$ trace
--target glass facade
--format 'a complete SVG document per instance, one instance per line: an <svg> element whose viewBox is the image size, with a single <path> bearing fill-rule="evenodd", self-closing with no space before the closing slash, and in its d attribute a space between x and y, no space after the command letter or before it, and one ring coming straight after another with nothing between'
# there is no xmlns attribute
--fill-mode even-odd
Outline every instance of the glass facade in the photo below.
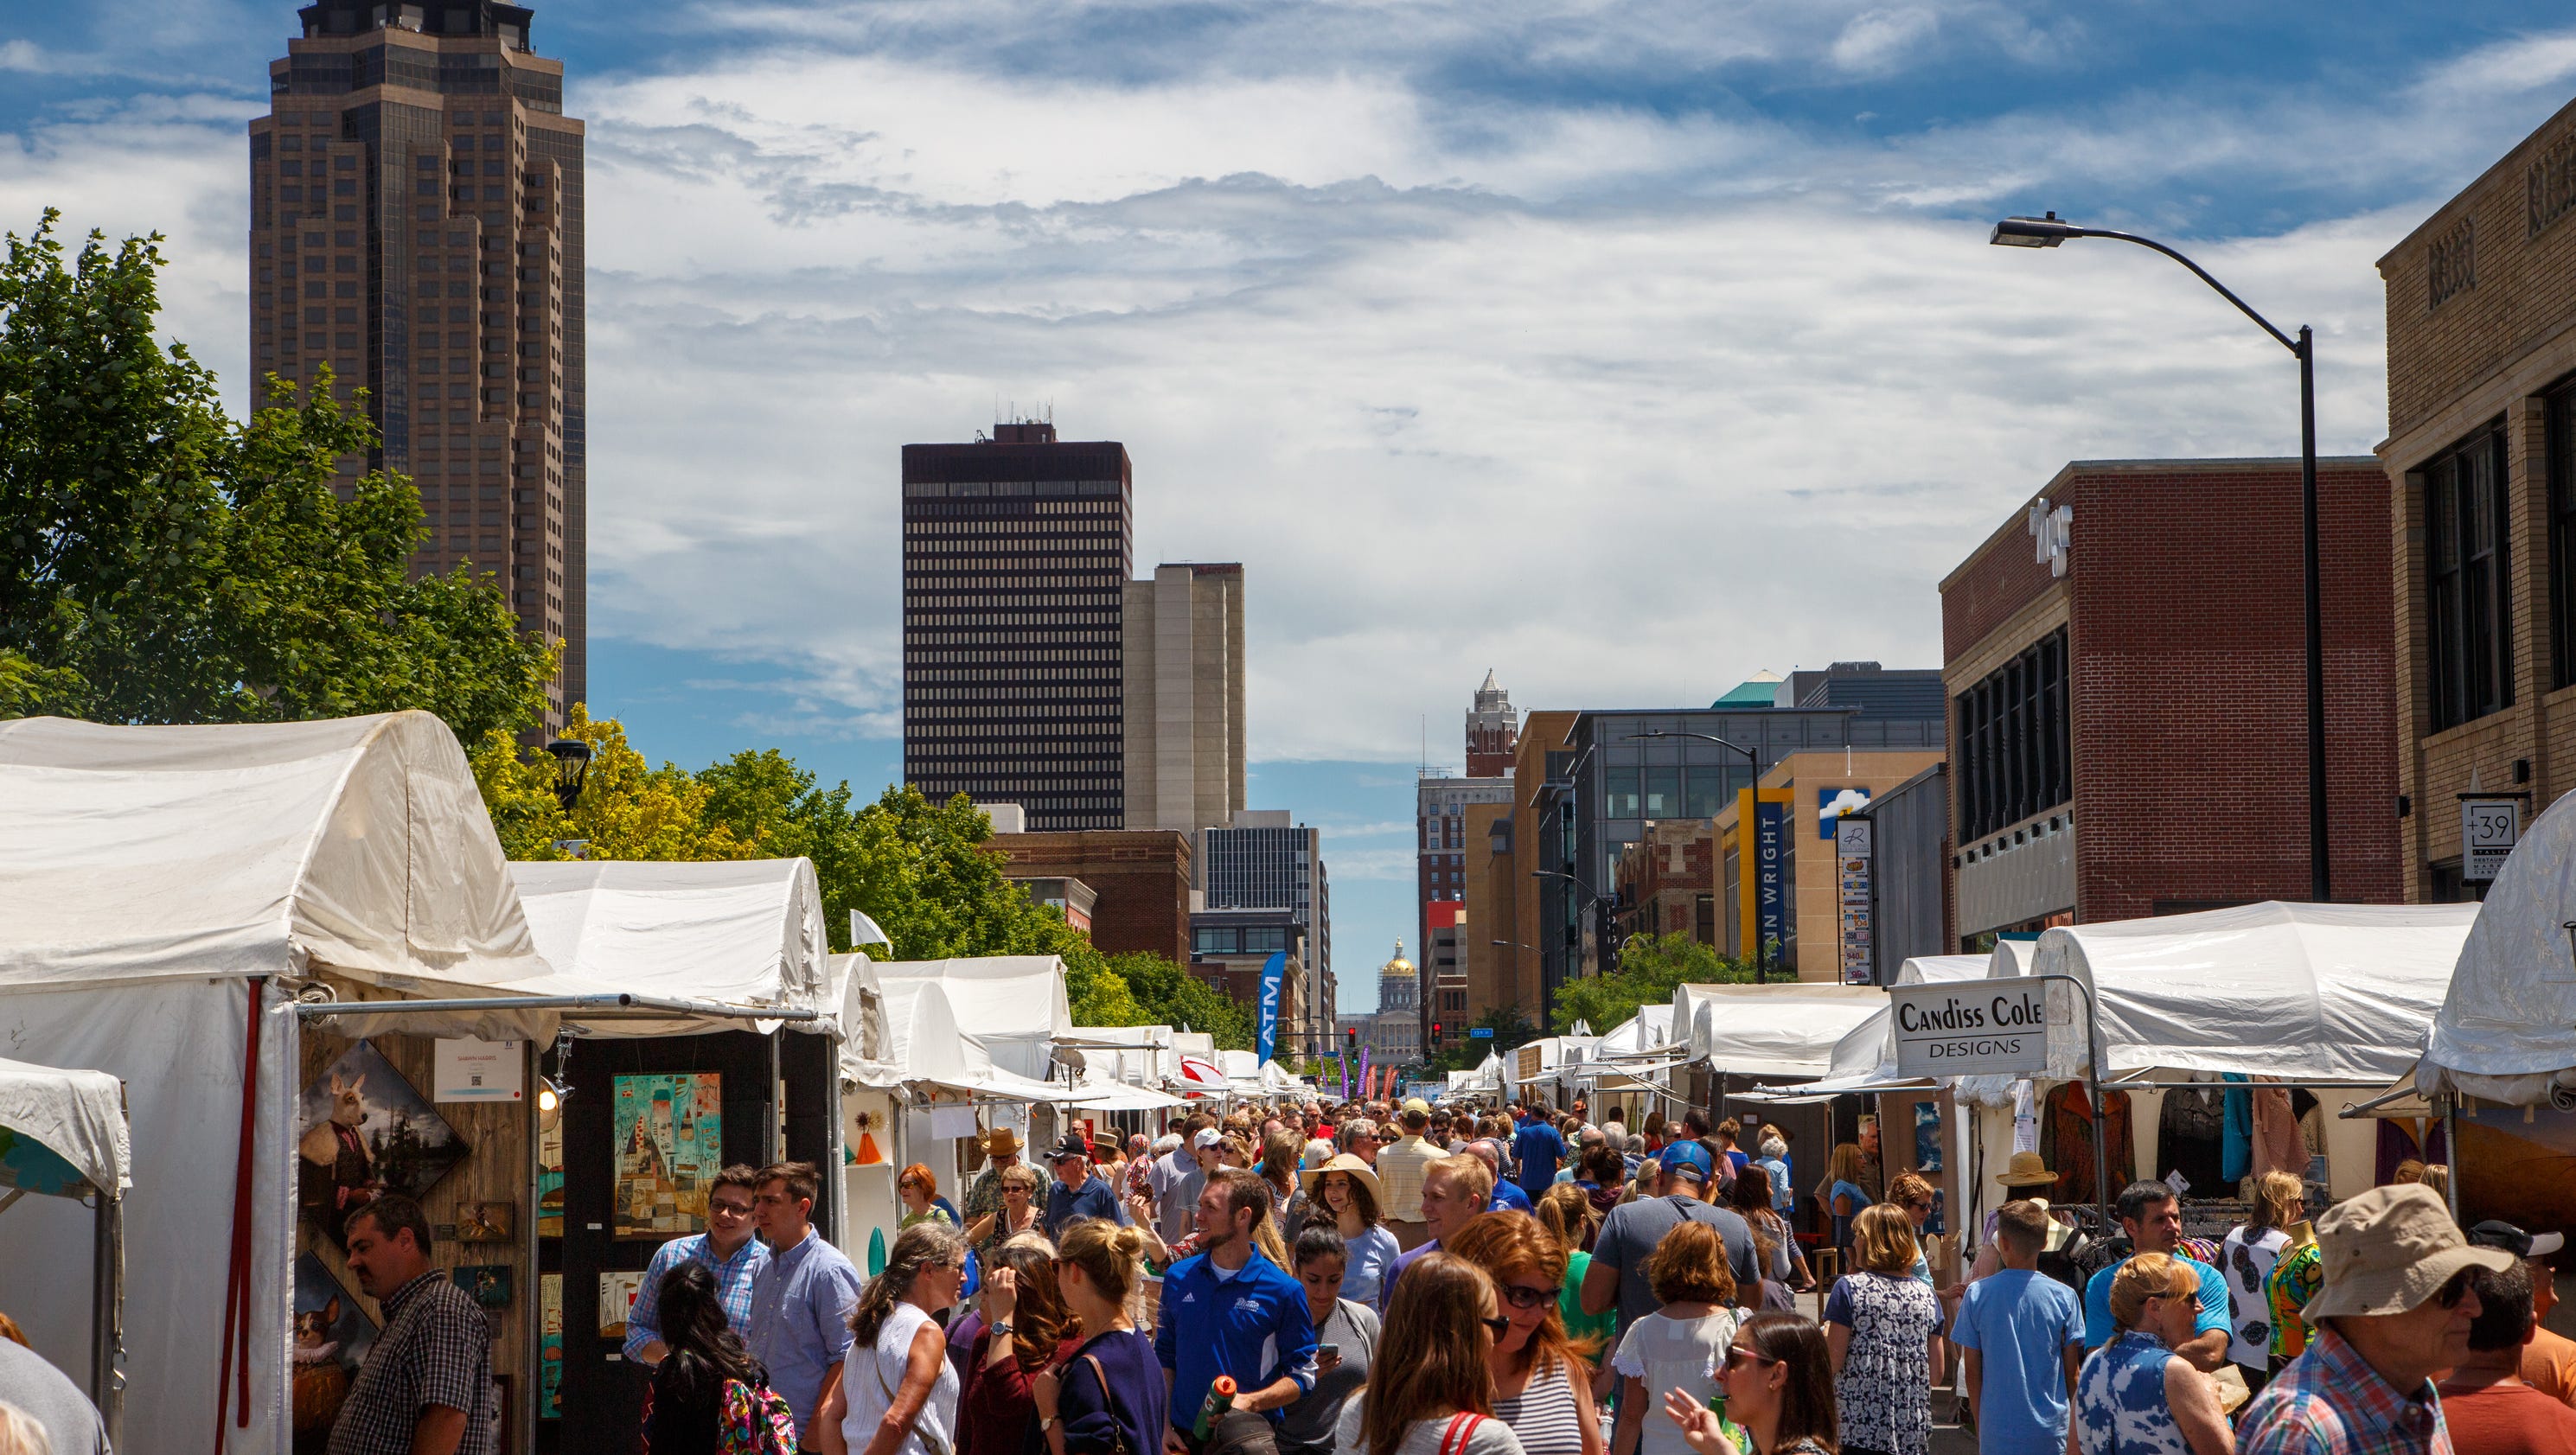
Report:
<svg viewBox="0 0 2576 1455"><path fill-rule="evenodd" d="M1955 755L1960 820L1959 841L1964 844L2065 803L2071 798L2070 712L2066 665L2067 636L2063 628L2028 648L1957 697L1959 742Z"/></svg>

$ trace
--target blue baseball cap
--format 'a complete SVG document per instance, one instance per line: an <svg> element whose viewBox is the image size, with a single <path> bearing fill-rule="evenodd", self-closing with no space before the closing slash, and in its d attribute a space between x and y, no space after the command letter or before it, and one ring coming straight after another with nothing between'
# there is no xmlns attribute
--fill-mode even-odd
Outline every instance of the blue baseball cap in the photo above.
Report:
<svg viewBox="0 0 2576 1455"><path fill-rule="evenodd" d="M1707 1149L1694 1141L1683 1141L1668 1146L1659 1154L1659 1161L1665 1176L1686 1175L1702 1182L1707 1181L1714 1171L1713 1161Z"/></svg>

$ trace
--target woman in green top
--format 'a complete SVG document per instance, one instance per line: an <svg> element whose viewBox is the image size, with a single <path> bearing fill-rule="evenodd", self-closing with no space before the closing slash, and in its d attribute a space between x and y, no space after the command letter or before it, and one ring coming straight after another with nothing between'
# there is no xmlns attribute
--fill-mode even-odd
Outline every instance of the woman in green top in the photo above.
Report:
<svg viewBox="0 0 2576 1455"><path fill-rule="evenodd" d="M934 1203L937 1193L935 1176L925 1164L915 1163L904 1168L898 1177L896 1191L906 1211L899 1221L899 1230L923 1223L948 1226L954 1225L945 1209Z"/></svg>

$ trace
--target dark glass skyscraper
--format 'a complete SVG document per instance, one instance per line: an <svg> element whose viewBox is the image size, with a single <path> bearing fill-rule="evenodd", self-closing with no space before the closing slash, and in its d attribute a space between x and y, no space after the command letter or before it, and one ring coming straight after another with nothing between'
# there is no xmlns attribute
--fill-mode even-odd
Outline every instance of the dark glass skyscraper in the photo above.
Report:
<svg viewBox="0 0 2576 1455"><path fill-rule="evenodd" d="M1123 598L1132 557L1132 470L1120 442L1058 442L1052 423L997 424L993 438L968 444L912 444L902 448L905 780L936 800L962 791L979 801L1022 805L1033 832L1124 827Z"/></svg>
<svg viewBox="0 0 2576 1455"><path fill-rule="evenodd" d="M563 643L562 677L549 691L550 728L586 693L586 491L583 124L562 114L563 65L532 54L529 8L485 0L324 0L301 8L302 33L271 66L272 113L250 122L252 357L254 371L309 384L327 362L345 399L363 385L382 443L361 468L400 471L418 483L430 534L415 558L419 570L443 571L463 561L496 575L523 629Z"/></svg>

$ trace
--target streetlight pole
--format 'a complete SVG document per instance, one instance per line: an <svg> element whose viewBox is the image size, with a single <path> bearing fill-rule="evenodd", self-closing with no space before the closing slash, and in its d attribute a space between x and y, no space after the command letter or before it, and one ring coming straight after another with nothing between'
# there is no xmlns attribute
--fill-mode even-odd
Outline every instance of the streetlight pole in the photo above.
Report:
<svg viewBox="0 0 2576 1455"><path fill-rule="evenodd" d="M1654 730L1631 735L1622 741L1671 738L1685 738L1709 742L1744 755L1758 801L1760 769L1759 758L1754 750L1710 734L1682 731ZM1767 943L1762 936L1758 922L1744 929L1754 946L1755 984L1767 984ZM1747 854L1739 872L1752 872L1751 856ZM1753 825L1740 825L1738 830L1746 835L1749 845Z"/></svg>
<svg viewBox="0 0 2576 1455"><path fill-rule="evenodd" d="M2115 230L2079 227L2062 221L2052 211L2042 218L2012 217L1997 223L1990 237L1991 245L2050 249L2070 238L2101 238L2128 242L2161 253L2184 266L2292 353L2299 367L2301 418L2304 582L2309 779L2309 831L2313 901L2323 903L2331 900L2328 841L2319 532L2312 329L2302 324L2294 339L2256 311L2191 259L2170 246L2143 236Z"/></svg>

